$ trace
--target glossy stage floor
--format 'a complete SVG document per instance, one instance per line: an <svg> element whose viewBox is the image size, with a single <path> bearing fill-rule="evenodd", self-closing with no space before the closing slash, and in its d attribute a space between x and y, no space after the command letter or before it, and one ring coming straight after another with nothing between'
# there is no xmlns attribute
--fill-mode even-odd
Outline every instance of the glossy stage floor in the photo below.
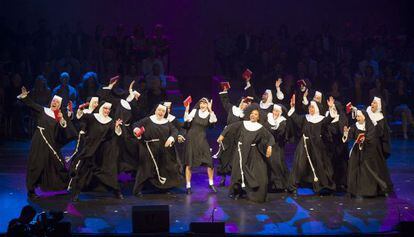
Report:
<svg viewBox="0 0 414 237"><path fill-rule="evenodd" d="M395 233L397 225L400 221L414 221L414 141L393 140L392 147L392 156L388 161L395 187L395 195L387 198L383 197L359 200L349 198L344 195L322 197L316 196L309 189L300 189L298 198L294 198L286 194L270 194L266 203L258 204L242 200L234 201L227 197L227 188L219 188L219 194L211 194L207 187L208 182L205 170L200 168L195 172L192 184L194 193L190 195L184 194L184 190L174 190L169 194L147 194L142 198L137 198L131 195L131 184L123 184L123 190L126 196L125 200L116 200L109 194L83 194L79 203L71 203L68 196L62 195L51 196L51 193L43 193L43 197L35 202L27 201L24 182L25 176L25 166L30 142L2 142L0 146L0 233L5 233L9 220L18 216L21 208L29 203L39 210L63 210L65 214L65 219L72 223L73 233L128 233L132 232L131 215L132 206L139 205L157 205L162 204L170 206L170 233L184 233L189 231L189 223L195 221L210 221L213 211L215 221L224 221L226 233L271 235L278 234L292 235L301 234L330 234L373 233ZM293 148L289 147L288 158L290 163ZM65 151L70 151L71 147L67 147Z"/></svg>

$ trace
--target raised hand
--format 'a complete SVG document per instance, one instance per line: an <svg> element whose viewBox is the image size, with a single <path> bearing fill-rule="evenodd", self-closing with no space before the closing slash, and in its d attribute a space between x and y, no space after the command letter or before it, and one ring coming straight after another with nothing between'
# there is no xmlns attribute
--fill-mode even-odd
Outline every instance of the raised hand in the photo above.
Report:
<svg viewBox="0 0 414 237"><path fill-rule="evenodd" d="M306 89L303 96L307 98L309 92L308 89Z"/></svg>
<svg viewBox="0 0 414 237"><path fill-rule="evenodd" d="M209 112L213 112L212 111L213 100L211 99L208 103L208 108Z"/></svg>
<svg viewBox="0 0 414 237"><path fill-rule="evenodd" d="M347 134L349 132L350 128L346 126L344 126L343 130L344 134Z"/></svg>
<svg viewBox="0 0 414 237"><path fill-rule="evenodd" d="M279 88L283 81L282 82L282 78L278 78L275 83L276 88Z"/></svg>
<svg viewBox="0 0 414 237"><path fill-rule="evenodd" d="M29 90L28 92L27 89L23 86L22 85L21 92L22 97L23 96L27 96L29 94Z"/></svg>
<svg viewBox="0 0 414 237"><path fill-rule="evenodd" d="M290 100L290 106L292 109L295 105L295 94L293 94Z"/></svg>
<svg viewBox="0 0 414 237"><path fill-rule="evenodd" d="M123 121L121 119L117 119L115 123L115 127L120 127L118 126L122 125Z"/></svg>
<svg viewBox="0 0 414 237"><path fill-rule="evenodd" d="M327 103L329 107L333 107L334 105L335 100L334 99L331 95L327 101Z"/></svg>

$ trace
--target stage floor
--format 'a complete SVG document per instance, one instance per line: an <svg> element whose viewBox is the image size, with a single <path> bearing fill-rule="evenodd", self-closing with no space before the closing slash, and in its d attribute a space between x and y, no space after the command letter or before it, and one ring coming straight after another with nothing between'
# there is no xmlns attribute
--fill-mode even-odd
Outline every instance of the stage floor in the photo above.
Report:
<svg viewBox="0 0 414 237"><path fill-rule="evenodd" d="M193 176L192 187L194 193L190 195L184 194L184 189L178 189L169 194L146 194L141 198L137 198L131 195L131 184L124 184L123 189L126 200L115 200L111 194L82 194L80 203L71 203L68 196L63 195L51 196L47 194L34 202L27 201L25 186L25 166L30 142L1 142L0 147L0 233L5 233L9 219L17 217L22 207L29 203L33 205L39 210L63 210L66 214L64 218L72 223L73 232L82 233L128 233L132 232L131 215L132 206L139 205L170 205L170 233L183 233L189 231L189 223L195 221L210 221L214 210L214 220L226 222L226 233L253 234L286 234L290 235L301 234L339 234L393 232L400 221L414 221L414 141L393 140L392 147L392 156L388 161L395 188L395 196L359 200L351 199L345 196L333 196L323 197L315 196L309 189L300 189L298 198L294 198L286 194L270 194L266 203L258 204L242 200L235 201L227 197L227 188L219 188L219 194L209 194L207 176L204 169L197 169Z"/></svg>

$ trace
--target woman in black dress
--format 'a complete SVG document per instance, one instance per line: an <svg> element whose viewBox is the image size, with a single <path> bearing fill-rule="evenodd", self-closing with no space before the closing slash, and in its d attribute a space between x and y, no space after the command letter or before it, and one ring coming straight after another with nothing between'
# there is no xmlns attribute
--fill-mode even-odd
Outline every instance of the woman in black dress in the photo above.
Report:
<svg viewBox="0 0 414 237"><path fill-rule="evenodd" d="M217 122L217 118L212 108L212 101L210 101L206 98L201 98L193 110L189 113L189 105L186 107L184 116L185 126L188 128L184 148L186 170L185 170L187 194L191 194L191 169L200 166L207 166L207 171L209 182L209 187L213 192L217 192L213 181L214 171L212 158L209 144L208 143L206 135L206 129Z"/></svg>
<svg viewBox="0 0 414 237"><path fill-rule="evenodd" d="M246 110L245 115L249 117L249 120L234 123L226 127L217 140L220 144L229 133L236 133L234 141L237 145L237 149L234 153L231 177L230 193L230 197L237 199L246 194L248 199L255 202L262 202L266 201L268 182L267 168L265 159L268 159L272 153L272 147L274 144L273 136L258 122L260 118L260 107L256 104L251 104Z"/></svg>
<svg viewBox="0 0 414 237"><path fill-rule="evenodd" d="M124 199L117 179L118 170L117 166L119 153L119 148L116 144L116 136L121 136L122 132L121 126L122 120L113 121L109 115L110 113L112 104L105 102L99 108L99 112L91 114L83 114L82 116L88 130L85 137L85 146L74 159L73 169L71 172L73 176L67 189L72 192L72 201L78 201L80 192L83 191L103 191L113 191L117 199Z"/></svg>
<svg viewBox="0 0 414 237"><path fill-rule="evenodd" d="M180 187L182 179L180 173L174 146L174 142L176 141L178 132L175 126L165 118L167 109L164 105L158 104L154 112L154 114L139 121L133 125L133 130L136 137L140 140L139 145L139 158L133 194L138 197L142 196L142 189L147 181L159 189L169 189L175 187ZM142 134L138 131L142 131L145 130Z"/></svg>
<svg viewBox="0 0 414 237"><path fill-rule="evenodd" d="M386 166L384 158L380 154L381 152L378 148L379 139L374 126L366 112L358 110L356 113L356 123L349 128L345 126L343 129L344 134L342 140L345 143L350 140L354 140L352 147L349 153L348 173L347 186L348 193L357 198L378 196L386 194L391 190L383 176L382 172Z"/></svg>
<svg viewBox="0 0 414 237"><path fill-rule="evenodd" d="M267 114L267 119L264 123L264 127L268 129L268 130L273 136L275 143L272 147L272 155L268 160L269 190L276 191L285 191L288 187L288 180L289 171L286 164L285 159L285 146L287 138L286 135L286 119L283 115L283 106L278 104L274 104L272 112Z"/></svg>
<svg viewBox="0 0 414 237"><path fill-rule="evenodd" d="M292 98L290 104L291 107L288 113L289 118L293 120L292 121L300 130L302 135L296 148L294 158L292 170L289 179L289 191L293 193L296 197L298 184L299 185L306 183L312 183L314 192L321 194L321 195L335 190L335 184L332 179L333 173L332 165L330 160L326 153L326 145L322 139L322 135L326 130L326 125L330 123L336 114L333 109L334 101L333 96L328 100L329 114L327 117L320 115L318 105L315 101L311 101L308 108L308 114L304 115L299 115L295 113L295 103Z"/></svg>
<svg viewBox="0 0 414 237"><path fill-rule="evenodd" d="M67 185L68 179L68 174L65 166L65 162L60 153L60 149L61 145L58 141L59 135L63 134L63 128L66 128L68 119L60 110L62 98L58 96L53 97L49 108L44 107L35 103L28 95L30 93L22 86L21 93L17 98L19 99L35 113L37 127L32 138L27 168L26 183L29 198L38 198L35 192L35 188L38 186L43 190L64 190Z"/></svg>

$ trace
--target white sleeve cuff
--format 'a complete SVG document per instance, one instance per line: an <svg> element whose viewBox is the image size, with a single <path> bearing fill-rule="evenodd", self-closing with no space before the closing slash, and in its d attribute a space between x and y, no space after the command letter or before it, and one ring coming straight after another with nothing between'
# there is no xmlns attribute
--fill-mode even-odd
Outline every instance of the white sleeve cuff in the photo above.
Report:
<svg viewBox="0 0 414 237"><path fill-rule="evenodd" d="M246 83L246 87L245 85L244 90L246 90L251 87L251 84L248 80Z"/></svg>
<svg viewBox="0 0 414 237"><path fill-rule="evenodd" d="M167 140L167 141L174 142L175 142L175 141L174 137L170 136Z"/></svg>
<svg viewBox="0 0 414 237"><path fill-rule="evenodd" d="M276 91L277 89L276 95L279 100L283 100L284 99L284 95L279 86L278 88L277 86Z"/></svg>
<svg viewBox="0 0 414 237"><path fill-rule="evenodd" d="M225 91L223 91L218 93L221 95L222 94L227 94L229 92Z"/></svg>
<svg viewBox="0 0 414 237"><path fill-rule="evenodd" d="M289 109L291 110L288 111L288 115L289 117L295 112L295 108L293 107Z"/></svg>
<svg viewBox="0 0 414 237"><path fill-rule="evenodd" d="M101 89L110 90L113 88L109 86L105 86L107 87L104 87Z"/></svg>
<svg viewBox="0 0 414 237"><path fill-rule="evenodd" d="M302 102L304 105L308 105L309 103L308 99L305 97L304 96Z"/></svg>
<svg viewBox="0 0 414 237"><path fill-rule="evenodd" d="M217 122L217 118L214 112L213 111L211 112L210 113L209 123L216 123Z"/></svg>
<svg viewBox="0 0 414 237"><path fill-rule="evenodd" d="M17 99L23 99L27 97L28 95L29 94L23 95L24 94L19 94L17 97Z"/></svg>
<svg viewBox="0 0 414 237"><path fill-rule="evenodd" d="M119 136L122 134L122 130L120 126L116 127L115 128L115 133L118 137Z"/></svg>

